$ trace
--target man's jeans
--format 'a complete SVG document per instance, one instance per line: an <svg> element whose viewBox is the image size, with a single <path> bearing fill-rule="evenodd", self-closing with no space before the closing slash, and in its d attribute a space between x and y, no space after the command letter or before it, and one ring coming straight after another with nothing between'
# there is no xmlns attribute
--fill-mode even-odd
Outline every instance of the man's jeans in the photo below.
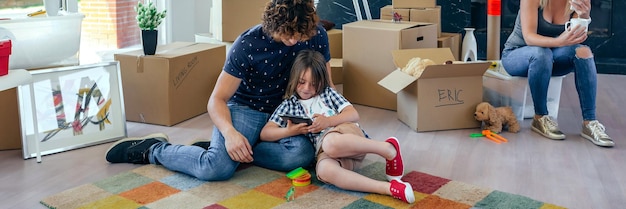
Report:
<svg viewBox="0 0 626 209"><path fill-rule="evenodd" d="M504 49L502 56L502 65L510 75L515 76L528 77L529 86L533 101L536 115L548 115L547 102L547 95L549 82L551 76L560 76L565 75L573 71L575 75L575 85L579 96L579 100L582 111L583 120L595 120L597 80L597 73L594 58L580 58L576 57L576 48L585 46L578 44L576 45L554 48L549 48L533 46L526 46L513 49Z"/></svg>
<svg viewBox="0 0 626 209"><path fill-rule="evenodd" d="M270 115L251 109L245 106L229 102L228 106L230 110L234 127L244 136L248 139L249 143L253 146L253 164L262 167L274 170L285 171L293 170L298 167L304 167L310 165L314 159L314 148L308 137L301 135L285 138L275 142L261 142L259 138L261 130L265 125ZM170 170L184 173L195 177L202 180L210 181L225 180L231 178L240 163L232 160L226 150L224 136L214 127L213 134L210 146L207 150L197 146L174 145L169 143L157 143L150 148L149 161L154 164L160 164Z"/></svg>

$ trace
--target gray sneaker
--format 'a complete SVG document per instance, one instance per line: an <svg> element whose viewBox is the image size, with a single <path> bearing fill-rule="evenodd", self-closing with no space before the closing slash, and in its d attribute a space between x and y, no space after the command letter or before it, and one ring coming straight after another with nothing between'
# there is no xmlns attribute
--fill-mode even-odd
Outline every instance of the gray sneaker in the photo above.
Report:
<svg viewBox="0 0 626 209"><path fill-rule="evenodd" d="M536 132L550 139L557 140L561 140L565 139L565 134L559 130L557 122L553 121L550 116L546 115L545 115L538 119L533 119L531 129Z"/></svg>
<svg viewBox="0 0 626 209"><path fill-rule="evenodd" d="M583 137L587 139L593 143L598 146L609 147L613 147L614 143L612 139L605 133L605 127L600 123L596 120L592 120L594 121L591 121L586 125L583 124L581 135Z"/></svg>

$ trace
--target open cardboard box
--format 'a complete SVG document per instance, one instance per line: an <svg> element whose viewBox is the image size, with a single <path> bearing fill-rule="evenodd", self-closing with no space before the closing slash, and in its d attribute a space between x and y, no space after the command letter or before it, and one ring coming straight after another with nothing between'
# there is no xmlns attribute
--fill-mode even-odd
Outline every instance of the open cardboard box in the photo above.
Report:
<svg viewBox="0 0 626 209"><path fill-rule="evenodd" d="M431 23L409 22L400 22L396 23L385 20L362 20L343 25L343 94L351 103L392 110L396 110L397 106L396 101L396 95L376 83L395 69L391 52L392 50L426 48L437 48L437 38L436 25Z"/></svg>
<svg viewBox="0 0 626 209"><path fill-rule="evenodd" d="M416 131L429 131L480 127L480 122L473 118L476 105L483 101L483 91L482 80L483 75L490 65L490 62L476 62L466 63L444 64L448 60L456 60L449 48L431 48L427 49L409 49L392 51L393 61L397 68L377 83L392 92L397 94L397 113L400 120ZM414 77L400 70L414 57L428 58L439 64L427 66L419 78Z"/></svg>

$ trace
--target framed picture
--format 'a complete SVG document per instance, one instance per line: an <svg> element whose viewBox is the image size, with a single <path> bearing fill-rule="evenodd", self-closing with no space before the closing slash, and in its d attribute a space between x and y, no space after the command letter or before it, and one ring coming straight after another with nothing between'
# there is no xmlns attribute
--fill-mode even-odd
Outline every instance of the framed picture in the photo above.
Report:
<svg viewBox="0 0 626 209"><path fill-rule="evenodd" d="M40 155L46 155L103 143L113 141L127 136L126 124L120 71L118 62L109 62L89 65L55 68L30 71L33 80L31 84L22 85L18 87L18 96L22 134L24 159L36 157L40 160Z"/></svg>

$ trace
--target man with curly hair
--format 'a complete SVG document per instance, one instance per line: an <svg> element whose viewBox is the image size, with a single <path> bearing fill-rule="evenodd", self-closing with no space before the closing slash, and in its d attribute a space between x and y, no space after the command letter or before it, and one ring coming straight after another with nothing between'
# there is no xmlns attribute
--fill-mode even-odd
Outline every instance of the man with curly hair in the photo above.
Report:
<svg viewBox="0 0 626 209"><path fill-rule="evenodd" d="M207 147L197 146L174 145L167 142L167 136L163 134L155 134L137 138L129 138L117 141L107 152L106 161L113 163L157 164L172 170L190 175L202 180L225 180L231 178L240 163L249 163L272 170L286 171L310 165L314 159L314 147L306 136L302 135L285 138L274 142L261 142L258 136L274 109L281 103L288 81L291 66L299 51L309 49L319 51L327 61L327 69L330 69L329 61L330 57L327 33L319 23L319 18L316 13L313 0L271 0L267 4L262 17L263 23L247 30L236 39L227 53L225 64L207 105L208 112L215 126L213 131L212 140Z"/></svg>

